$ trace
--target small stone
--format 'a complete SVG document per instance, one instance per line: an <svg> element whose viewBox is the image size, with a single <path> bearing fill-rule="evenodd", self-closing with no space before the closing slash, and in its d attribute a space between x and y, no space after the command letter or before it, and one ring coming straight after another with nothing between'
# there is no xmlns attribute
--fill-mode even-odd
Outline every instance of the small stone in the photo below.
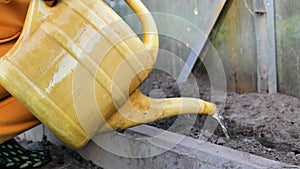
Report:
<svg viewBox="0 0 300 169"><path fill-rule="evenodd" d="M272 148L267 148L265 149L267 152L271 152L272 150Z"/></svg>
<svg viewBox="0 0 300 169"><path fill-rule="evenodd" d="M251 143L253 141L247 138L244 138L242 141L245 143Z"/></svg>
<svg viewBox="0 0 300 169"><path fill-rule="evenodd" d="M292 159L295 161L299 161L300 159L300 154L296 154Z"/></svg>
<svg viewBox="0 0 300 169"><path fill-rule="evenodd" d="M286 110L285 108L281 108L280 107L279 112L283 114L284 112L285 114Z"/></svg>
<svg viewBox="0 0 300 169"><path fill-rule="evenodd" d="M294 157L295 155L295 153L293 152L288 152L287 155L287 157Z"/></svg>
<svg viewBox="0 0 300 169"><path fill-rule="evenodd" d="M149 96L153 98L165 98L166 96L166 95L163 90L159 89L154 89L150 92Z"/></svg>
<svg viewBox="0 0 300 169"><path fill-rule="evenodd" d="M219 137L216 143L219 145L224 145L226 142L224 138L223 137Z"/></svg>

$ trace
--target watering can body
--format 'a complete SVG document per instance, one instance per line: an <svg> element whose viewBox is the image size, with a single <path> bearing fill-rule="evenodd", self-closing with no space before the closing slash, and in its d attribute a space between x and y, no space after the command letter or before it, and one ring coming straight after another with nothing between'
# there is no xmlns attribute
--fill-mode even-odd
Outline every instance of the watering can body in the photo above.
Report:
<svg viewBox="0 0 300 169"><path fill-rule="evenodd" d="M30 5L22 34L15 45L0 61L0 83L14 96L22 103L42 122L69 146L76 149L82 147L93 135L117 129L122 129L157 119L175 115L176 112L185 113L193 113L214 114L215 106L211 103L196 99L189 98L185 99L151 99L143 95L138 89L141 84L149 75L156 59L158 46L158 38L155 24L150 14L139 0L130 0L126 1L138 15L143 25L143 39L141 40L115 12L102 1L96 0L61 0L55 7L50 8L40 0L32 0Z"/></svg>

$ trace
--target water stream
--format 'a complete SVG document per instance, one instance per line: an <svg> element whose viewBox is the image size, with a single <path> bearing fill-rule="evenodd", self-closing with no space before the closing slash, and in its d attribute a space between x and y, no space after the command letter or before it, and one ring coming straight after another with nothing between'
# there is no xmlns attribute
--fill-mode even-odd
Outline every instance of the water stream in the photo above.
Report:
<svg viewBox="0 0 300 169"><path fill-rule="evenodd" d="M228 132L228 131L223 120L221 119L223 119L221 115L220 116L218 112L216 112L212 117L216 119L220 126L221 126L222 130L224 133L227 139L230 139Z"/></svg>
<svg viewBox="0 0 300 169"><path fill-rule="evenodd" d="M221 116L219 111L217 111L213 116L209 117L205 123L204 127L201 132L199 136L199 140L208 140L209 136L210 138L212 134L213 134L216 129L217 126L220 125L222 130L225 135L227 139L230 139L228 132L228 131L223 120L223 117Z"/></svg>

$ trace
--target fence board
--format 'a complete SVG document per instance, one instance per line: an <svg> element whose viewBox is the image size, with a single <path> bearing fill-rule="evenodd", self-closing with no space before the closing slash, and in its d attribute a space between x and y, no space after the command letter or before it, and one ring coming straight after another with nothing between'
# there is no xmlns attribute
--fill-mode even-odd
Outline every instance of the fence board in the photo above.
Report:
<svg viewBox="0 0 300 169"><path fill-rule="evenodd" d="M269 77L268 81L269 91L270 94L276 93L278 91L277 82L277 75L276 58L276 54L275 35L275 7L274 0L265 0L265 3L267 15L267 20L268 40L268 50L269 56L270 58L268 62L269 72Z"/></svg>
<svg viewBox="0 0 300 169"><path fill-rule="evenodd" d="M243 1L239 1L233 0L229 7L225 15L223 20L220 24L212 41L213 45L218 52L221 59L222 60L226 75L228 89L231 91L242 92L253 92L257 90L256 81L256 72L256 64L257 62L256 57L256 53L255 32L253 18L247 9ZM205 58L208 59L211 52L207 52ZM249 0L249 6L252 6L252 2Z"/></svg>
<svg viewBox="0 0 300 169"><path fill-rule="evenodd" d="M206 22L203 30L204 36L200 36L200 37L194 45L193 44L192 50L189 55L186 61L184 66L181 71L178 78L177 77L177 82L182 83L186 81L192 70L200 54L204 47L208 37L214 26L216 21L220 14L226 1L227 0L219 0L219 2L217 1L215 1L214 5L208 13L211 13L207 16L211 19Z"/></svg>
<svg viewBox="0 0 300 169"><path fill-rule="evenodd" d="M300 20L300 0L281 0L279 1L275 1L276 19L276 39L277 55L278 77L278 86L280 92L300 97L300 50L299 46L300 42L300 24L299 26Z"/></svg>
<svg viewBox="0 0 300 169"><path fill-rule="evenodd" d="M253 15L255 24L256 35L257 53L257 83L258 83L257 87L259 93L272 93L272 94L277 92L276 65L275 42L275 32L274 27L275 29L274 20L274 0L253 0L254 6L254 11Z"/></svg>

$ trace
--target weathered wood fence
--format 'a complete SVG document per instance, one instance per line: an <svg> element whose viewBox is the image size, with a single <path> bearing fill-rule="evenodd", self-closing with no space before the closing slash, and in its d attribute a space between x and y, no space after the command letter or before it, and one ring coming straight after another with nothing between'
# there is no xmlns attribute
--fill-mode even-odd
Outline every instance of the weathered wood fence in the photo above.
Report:
<svg viewBox="0 0 300 169"><path fill-rule="evenodd" d="M254 0L227 0L210 36L210 42L207 42L205 48L201 53L199 58L208 59L217 52L218 56L221 58L226 76L227 86L230 91L243 92L257 92L259 88L260 78L263 78L259 68L264 68L264 64L268 64L270 61L269 54L273 52L267 51L267 54L261 52L267 48L259 43L265 40L270 44L270 35L265 39L264 38L265 33L270 33L269 27L262 31L258 31L258 27L265 23L258 21L255 15L257 6L253 5ZM158 67L163 67L174 76L179 76L185 62L193 47L201 38L205 38L205 34L210 21L214 20L214 6L222 1L220 0L142 0L154 15L160 34L160 54L158 62ZM300 0L265 0L266 6L265 14L269 20L273 18L274 30L274 66L271 70L277 70L274 72L264 73L271 77L268 83L280 92L300 97ZM137 32L141 32L140 26L136 17L128 16L132 13L122 0L113 1L114 8L133 28ZM200 61L194 66L194 73L199 73ZM260 55L267 55L266 63L260 61ZM170 59L169 55L178 57L172 57L177 59ZM268 11L273 9L273 15ZM182 62L177 61L179 57ZM265 25L270 26L269 22Z"/></svg>

